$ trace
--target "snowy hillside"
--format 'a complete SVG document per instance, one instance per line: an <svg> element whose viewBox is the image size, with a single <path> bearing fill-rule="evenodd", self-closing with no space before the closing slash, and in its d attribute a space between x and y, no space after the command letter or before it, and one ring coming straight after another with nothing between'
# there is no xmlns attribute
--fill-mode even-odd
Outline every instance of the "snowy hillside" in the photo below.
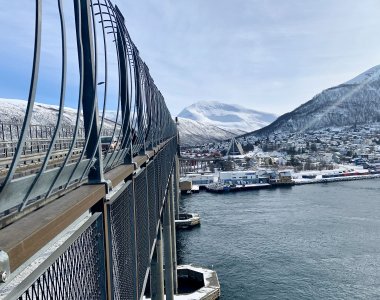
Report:
<svg viewBox="0 0 380 300"><path fill-rule="evenodd" d="M206 143L215 142L219 142L236 136L236 134L227 131L218 127L200 122L188 119L178 118L178 129L180 137L180 144L184 146L188 146L201 145Z"/></svg>
<svg viewBox="0 0 380 300"><path fill-rule="evenodd" d="M374 67L354 78L338 86L326 89L309 101L292 111L279 117L277 120L268 126L256 131L254 134L265 135L275 132L289 132L315 130L330 127L352 126L358 124L368 124L380 121L380 65Z"/></svg>
<svg viewBox="0 0 380 300"><path fill-rule="evenodd" d="M12 99L8 99L0 98L0 123L11 124L22 124L24 119L27 106L27 101L23 100ZM55 126L57 121L59 106L55 105L51 105L39 103L36 102L34 105L31 122L31 125L38 125ZM62 122L62 126L75 125L76 120L77 110L72 108L65 107ZM104 129L109 129L113 128L113 122L108 121L104 123Z"/></svg>
<svg viewBox="0 0 380 300"><path fill-rule="evenodd" d="M238 135L261 128L273 122L277 117L273 114L260 112L237 105L221 103L216 101L205 101L201 102L198 102L186 108L178 115L179 117L189 119L218 127Z"/></svg>

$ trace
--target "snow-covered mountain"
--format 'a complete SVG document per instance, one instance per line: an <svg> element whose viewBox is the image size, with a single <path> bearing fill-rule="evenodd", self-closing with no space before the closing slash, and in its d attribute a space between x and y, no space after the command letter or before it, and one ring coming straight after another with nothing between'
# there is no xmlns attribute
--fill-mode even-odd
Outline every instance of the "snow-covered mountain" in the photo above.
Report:
<svg viewBox="0 0 380 300"><path fill-rule="evenodd" d="M9 99L0 98L0 123L9 124L22 124L24 119L27 106L27 100ZM55 126L57 121L59 106L46 104L35 102L33 109L32 117L30 125ZM76 109L65 107L62 122L62 127L73 125L75 125L77 113ZM113 122L105 121L103 127L105 129L109 129L113 128ZM81 122L84 120L81 116Z"/></svg>
<svg viewBox="0 0 380 300"><path fill-rule="evenodd" d="M179 118L179 128L181 144L187 146L192 146L212 142L217 142L228 139L237 135L212 125L206 125L200 122ZM22 124L24 119L27 106L27 101L23 100L0 98L0 123L7 124ZM46 104L36 102L34 105L31 122L31 125L55 126L57 121L59 106ZM76 117L76 109L65 107L62 122L62 127L75 125ZM116 111L109 110L105 114L105 121L103 127L105 130L114 128L114 122L116 118ZM121 111L117 120L121 120ZM83 119L81 116L81 126L83 126Z"/></svg>
<svg viewBox="0 0 380 300"><path fill-rule="evenodd" d="M184 146L189 146L200 145L213 142L218 142L229 139L237 135L233 133L212 125L188 119L182 118L178 118L178 129L180 137L180 144Z"/></svg>
<svg viewBox="0 0 380 300"><path fill-rule="evenodd" d="M294 110L281 116L270 125L254 132L257 135L265 135L277 132L288 132L317 130L330 127L352 126L358 124L368 124L380 121L380 64L370 69L356 77L342 84L325 90Z"/></svg>
<svg viewBox="0 0 380 300"><path fill-rule="evenodd" d="M215 126L238 135L261 128L271 123L276 119L276 115L273 114L260 112L237 105L233 104L227 104L215 101L202 101L191 105L181 111L178 117L197 121L210 126Z"/></svg>

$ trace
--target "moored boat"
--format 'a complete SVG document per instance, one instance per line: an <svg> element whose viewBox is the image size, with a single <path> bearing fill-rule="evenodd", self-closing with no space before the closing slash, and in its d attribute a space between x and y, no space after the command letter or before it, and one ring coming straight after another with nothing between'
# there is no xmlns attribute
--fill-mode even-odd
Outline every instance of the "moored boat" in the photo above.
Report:
<svg viewBox="0 0 380 300"><path fill-rule="evenodd" d="M231 190L231 186L230 185L226 185L221 183L213 183L206 186L206 190L209 192L216 193L222 193L229 192Z"/></svg>
<svg viewBox="0 0 380 300"><path fill-rule="evenodd" d="M193 213L182 213L184 214L179 214L179 219L174 221L176 222L175 223L176 227L185 228L187 228L195 226L200 225L200 218L199 214Z"/></svg>

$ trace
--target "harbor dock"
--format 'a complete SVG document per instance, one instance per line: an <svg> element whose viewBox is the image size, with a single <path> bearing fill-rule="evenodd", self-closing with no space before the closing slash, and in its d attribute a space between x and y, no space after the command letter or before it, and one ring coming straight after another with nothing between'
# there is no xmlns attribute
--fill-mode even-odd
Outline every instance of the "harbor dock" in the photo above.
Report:
<svg viewBox="0 0 380 300"><path fill-rule="evenodd" d="M325 183L380 178L380 170L354 169L338 169L329 171L316 171L296 173L289 171L275 171L271 170L249 171L219 172L219 176L217 174L207 175L208 181L204 180L201 174L189 176L183 182L181 193L190 193L199 192L199 187L203 188L212 193L219 193L236 192L250 190L255 190L269 188L273 188L290 187L296 185L308 184ZM210 177L214 177L214 181L210 182Z"/></svg>
<svg viewBox="0 0 380 300"><path fill-rule="evenodd" d="M294 179L294 184L297 185L311 184L324 183L336 182L345 181L351 181L358 180L373 179L380 178L380 174L368 174L364 175L358 175L346 176L338 177L322 178L324 177L317 178L319 177L307 179L304 178Z"/></svg>

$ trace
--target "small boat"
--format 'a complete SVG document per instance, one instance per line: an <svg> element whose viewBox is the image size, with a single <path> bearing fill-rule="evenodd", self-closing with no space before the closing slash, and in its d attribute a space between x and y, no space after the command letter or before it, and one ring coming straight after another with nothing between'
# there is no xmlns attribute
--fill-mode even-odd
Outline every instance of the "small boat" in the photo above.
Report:
<svg viewBox="0 0 380 300"><path fill-rule="evenodd" d="M194 193L199 193L200 188L199 185L192 185L191 192Z"/></svg>
<svg viewBox="0 0 380 300"><path fill-rule="evenodd" d="M220 183L213 183L206 186L206 190L209 192L216 193L222 193L229 192L231 190L231 186Z"/></svg>
<svg viewBox="0 0 380 300"><path fill-rule="evenodd" d="M305 174L301 176L303 177L301 178L308 179L315 179L316 178L316 174Z"/></svg>
<svg viewBox="0 0 380 300"><path fill-rule="evenodd" d="M251 190L267 188L271 187L271 184L267 183L256 183L236 184L231 184L213 183L215 184L211 184L206 187L208 192L216 193L235 192L240 191Z"/></svg>
<svg viewBox="0 0 380 300"><path fill-rule="evenodd" d="M231 190L235 191L246 190L251 190L267 188L271 187L272 186L268 183L247 183L249 184L237 185Z"/></svg>
<svg viewBox="0 0 380 300"><path fill-rule="evenodd" d="M182 213L184 214L179 214L179 220L175 220L175 223L176 227L185 228L193 227L194 226L200 225L200 218L199 214L193 213Z"/></svg>

